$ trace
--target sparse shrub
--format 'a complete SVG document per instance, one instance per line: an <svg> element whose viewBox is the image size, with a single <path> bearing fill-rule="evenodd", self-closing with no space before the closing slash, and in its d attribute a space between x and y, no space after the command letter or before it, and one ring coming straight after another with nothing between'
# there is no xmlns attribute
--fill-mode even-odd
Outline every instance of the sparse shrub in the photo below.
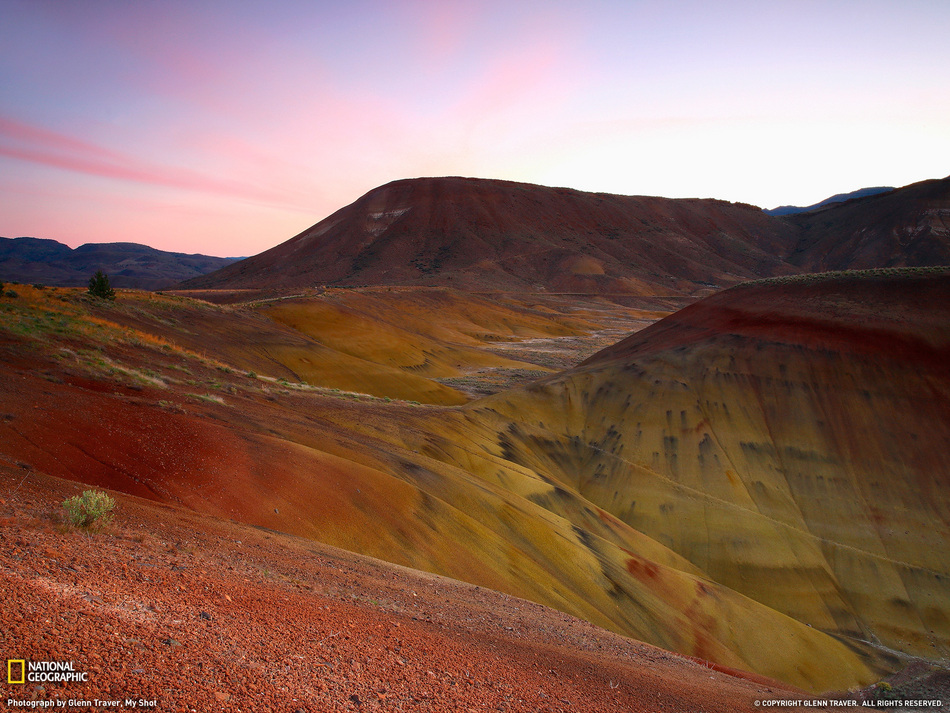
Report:
<svg viewBox="0 0 950 713"><path fill-rule="evenodd" d="M77 528L89 531L98 531L107 526L113 519L112 511L115 506L115 501L107 494L100 491L87 490L80 496L74 496L65 500L63 506L66 512L67 522Z"/></svg>
<svg viewBox="0 0 950 713"><path fill-rule="evenodd" d="M5 293L6 297L11 298L16 298L19 296L17 292L13 290L7 290Z"/></svg>
<svg viewBox="0 0 950 713"><path fill-rule="evenodd" d="M90 278L88 290L89 294L96 297L109 300L115 300L115 291L110 287L108 276L98 269L94 276Z"/></svg>
<svg viewBox="0 0 950 713"><path fill-rule="evenodd" d="M209 394L189 393L188 396L196 399L201 401L223 405L225 405L225 402L222 397L215 395Z"/></svg>
<svg viewBox="0 0 950 713"><path fill-rule="evenodd" d="M159 407L170 412L180 414L186 413L185 409L180 405L172 401L166 400L160 400L158 403Z"/></svg>
<svg viewBox="0 0 950 713"><path fill-rule="evenodd" d="M871 699L877 701L888 701L901 700L905 697L889 683L885 681L882 681L877 683L873 690L872 689Z"/></svg>

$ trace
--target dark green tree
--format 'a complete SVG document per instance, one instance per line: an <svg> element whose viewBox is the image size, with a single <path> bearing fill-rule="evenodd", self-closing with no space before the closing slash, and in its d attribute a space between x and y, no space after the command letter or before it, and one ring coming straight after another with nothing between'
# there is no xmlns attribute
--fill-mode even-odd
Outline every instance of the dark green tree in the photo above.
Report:
<svg viewBox="0 0 950 713"><path fill-rule="evenodd" d="M115 291L110 287L108 276L98 269L94 276L90 278L88 292L92 296L110 300L115 300Z"/></svg>

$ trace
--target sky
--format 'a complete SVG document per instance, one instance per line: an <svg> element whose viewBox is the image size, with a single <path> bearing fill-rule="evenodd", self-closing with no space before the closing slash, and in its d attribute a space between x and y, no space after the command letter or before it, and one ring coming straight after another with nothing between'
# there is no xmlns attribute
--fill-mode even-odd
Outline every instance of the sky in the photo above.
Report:
<svg viewBox="0 0 950 713"><path fill-rule="evenodd" d="M898 186L950 174L950 8L948 0L644 0L571 2L412 0L321 2L317 0L0 0L0 236L51 238L75 247L86 242L136 242L171 251L227 256L250 256L283 242L379 185L407 177L455 175L502 179L631 195L717 198L762 206L809 205L834 194L869 186Z"/></svg>

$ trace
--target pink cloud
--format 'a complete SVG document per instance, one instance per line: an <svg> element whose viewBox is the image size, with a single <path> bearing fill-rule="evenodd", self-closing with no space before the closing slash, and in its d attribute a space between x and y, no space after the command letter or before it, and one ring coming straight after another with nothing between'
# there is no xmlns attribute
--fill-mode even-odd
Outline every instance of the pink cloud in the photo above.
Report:
<svg viewBox="0 0 950 713"><path fill-rule="evenodd" d="M93 143L4 117L0 117L0 155L32 163L105 178L221 195L255 202L291 207L286 193L239 181L210 176L188 168L161 165L142 160L134 156L108 149Z"/></svg>

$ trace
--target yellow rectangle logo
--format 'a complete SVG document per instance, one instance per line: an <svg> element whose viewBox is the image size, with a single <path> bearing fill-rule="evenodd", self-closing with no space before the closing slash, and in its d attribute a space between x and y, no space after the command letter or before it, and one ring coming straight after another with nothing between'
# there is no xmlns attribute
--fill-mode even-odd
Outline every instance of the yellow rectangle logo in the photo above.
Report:
<svg viewBox="0 0 950 713"><path fill-rule="evenodd" d="M14 660L8 660L8 684L21 684L25 683L25 673L26 669L25 660ZM17 664L19 665L19 678L14 678L14 669Z"/></svg>

